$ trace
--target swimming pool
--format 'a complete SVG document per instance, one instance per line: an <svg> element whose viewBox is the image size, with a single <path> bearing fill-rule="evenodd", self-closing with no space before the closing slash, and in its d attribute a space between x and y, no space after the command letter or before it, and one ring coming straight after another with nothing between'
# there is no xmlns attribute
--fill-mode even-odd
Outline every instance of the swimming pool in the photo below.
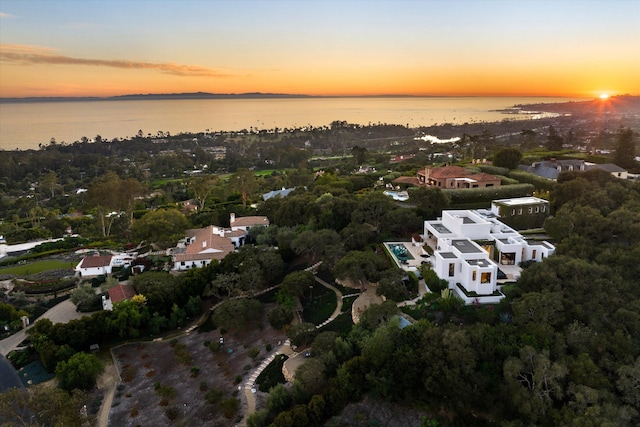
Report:
<svg viewBox="0 0 640 427"><path fill-rule="evenodd" d="M404 244L398 243L388 244L389 249L394 255L397 259L402 260L413 260L414 258L413 256Z"/></svg>

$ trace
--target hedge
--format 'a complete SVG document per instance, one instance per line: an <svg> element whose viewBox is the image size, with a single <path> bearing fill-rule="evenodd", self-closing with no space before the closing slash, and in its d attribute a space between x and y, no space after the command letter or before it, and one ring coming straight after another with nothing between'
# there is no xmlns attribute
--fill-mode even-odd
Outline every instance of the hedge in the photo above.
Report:
<svg viewBox="0 0 640 427"><path fill-rule="evenodd" d="M513 170L508 173L507 176L517 180L521 183L525 183L530 184L534 186L536 190L552 190L555 185L555 181L534 174L519 170Z"/></svg>
<svg viewBox="0 0 640 427"><path fill-rule="evenodd" d="M483 173L487 173L488 174L504 176L508 174L509 170L508 168L488 165L476 165Z"/></svg>
<svg viewBox="0 0 640 427"><path fill-rule="evenodd" d="M482 188L460 189L446 189L442 190L444 194L448 196L451 202L451 205L455 205L467 203L472 203L489 202L493 200L528 196L532 195L535 189L534 185L530 184L515 184L517 185L499 186Z"/></svg>

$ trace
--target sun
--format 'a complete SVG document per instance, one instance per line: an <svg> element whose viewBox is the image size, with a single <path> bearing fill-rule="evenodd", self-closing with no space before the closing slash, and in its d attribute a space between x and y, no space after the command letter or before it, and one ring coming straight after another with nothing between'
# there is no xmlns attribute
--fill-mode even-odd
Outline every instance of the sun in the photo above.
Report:
<svg viewBox="0 0 640 427"><path fill-rule="evenodd" d="M609 98L609 94L605 93L601 93L599 96L600 99L605 100Z"/></svg>

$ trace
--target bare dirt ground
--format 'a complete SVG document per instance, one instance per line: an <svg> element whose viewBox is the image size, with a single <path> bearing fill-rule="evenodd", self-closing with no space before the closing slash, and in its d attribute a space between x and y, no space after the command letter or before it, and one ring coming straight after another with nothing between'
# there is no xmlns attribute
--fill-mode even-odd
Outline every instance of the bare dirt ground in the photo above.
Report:
<svg viewBox="0 0 640 427"><path fill-rule="evenodd" d="M189 334L157 342L147 342L123 345L112 350L122 381L116 388L109 415L108 426L159 426L163 425L190 426L233 426L241 420L246 411L246 402L243 396L243 390L239 389L268 354L266 347L269 343L275 350L286 338L283 333L273 330L266 319L260 323L264 327L224 334L224 343L220 351L214 352L204 345L206 341L217 343L221 335L219 330L201 333L196 331ZM224 400L236 398L240 403L238 411L225 411ZM261 351L255 359L250 358L248 353L254 347ZM217 404L206 402L209 394L209 400L217 400ZM239 384L236 378L239 374L242 378ZM218 393L219 399L213 398ZM194 373L197 367L200 372Z"/></svg>

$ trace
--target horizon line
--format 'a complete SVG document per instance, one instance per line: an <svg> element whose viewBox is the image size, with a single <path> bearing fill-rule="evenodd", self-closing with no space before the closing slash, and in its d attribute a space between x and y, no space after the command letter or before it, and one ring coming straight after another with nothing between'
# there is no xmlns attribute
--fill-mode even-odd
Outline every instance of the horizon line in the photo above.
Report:
<svg viewBox="0 0 640 427"><path fill-rule="evenodd" d="M317 98L380 98L384 97L425 98L433 98L444 97L442 98L481 97L512 98L581 98L588 99L597 97L582 95L558 95L550 94L546 95L534 94L453 94L449 95L437 94L422 95L410 94L372 94L350 95L315 95L292 93L258 92L219 93L198 91L199 92L188 92L135 93L105 96L86 95L82 96L49 95L35 96L13 97L0 97L0 101L20 101L75 100L126 100L126 98L163 97L189 97L193 98L202 97L271 97L275 98L280 97ZM626 96L640 96L631 94L616 94L609 97Z"/></svg>

